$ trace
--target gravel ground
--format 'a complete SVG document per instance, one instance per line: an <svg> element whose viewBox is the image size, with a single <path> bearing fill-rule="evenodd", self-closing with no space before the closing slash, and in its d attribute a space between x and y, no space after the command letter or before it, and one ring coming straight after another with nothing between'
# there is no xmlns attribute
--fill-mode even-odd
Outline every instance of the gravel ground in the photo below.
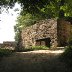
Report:
<svg viewBox="0 0 72 72"><path fill-rule="evenodd" d="M58 54L59 52L59 54L64 52L64 48L63 50L38 50L25 52L21 52L22 53L53 53ZM19 52L19 53L20 53L20 52Z"/></svg>

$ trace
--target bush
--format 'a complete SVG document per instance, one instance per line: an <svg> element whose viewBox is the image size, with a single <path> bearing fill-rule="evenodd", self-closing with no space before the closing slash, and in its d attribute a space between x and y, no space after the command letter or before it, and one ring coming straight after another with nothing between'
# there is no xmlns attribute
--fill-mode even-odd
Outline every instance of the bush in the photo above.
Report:
<svg viewBox="0 0 72 72"><path fill-rule="evenodd" d="M50 49L48 47L44 46L32 46L31 49L34 50L45 50Z"/></svg>
<svg viewBox="0 0 72 72"><path fill-rule="evenodd" d="M72 54L72 46L68 46L67 48L66 46L65 52L63 54L64 57L68 57L69 58Z"/></svg>
<svg viewBox="0 0 72 72"><path fill-rule="evenodd" d="M22 49L17 51L19 52L23 52L24 50L24 52L28 51L39 50L45 50L50 49L48 47L44 46L30 46L32 47L24 48L20 48Z"/></svg>
<svg viewBox="0 0 72 72"><path fill-rule="evenodd" d="M16 48L16 51L20 52L24 52L36 50L48 50L49 48L50 47L42 46L33 46L25 48L23 47L17 50Z"/></svg>
<svg viewBox="0 0 72 72"><path fill-rule="evenodd" d="M65 51L61 56L62 61L67 62L65 63L71 67L72 67L72 46L67 46L69 47L66 47Z"/></svg>
<svg viewBox="0 0 72 72"><path fill-rule="evenodd" d="M68 66L72 68L72 37L71 35L68 40L68 45L69 46L65 47L65 51L61 56L61 60L65 62ZM72 35L72 33L70 34Z"/></svg>
<svg viewBox="0 0 72 72"><path fill-rule="evenodd" d="M72 37L68 39L68 46L72 46Z"/></svg>
<svg viewBox="0 0 72 72"><path fill-rule="evenodd" d="M0 49L0 57L9 56L11 54L12 54L13 51L8 49Z"/></svg>

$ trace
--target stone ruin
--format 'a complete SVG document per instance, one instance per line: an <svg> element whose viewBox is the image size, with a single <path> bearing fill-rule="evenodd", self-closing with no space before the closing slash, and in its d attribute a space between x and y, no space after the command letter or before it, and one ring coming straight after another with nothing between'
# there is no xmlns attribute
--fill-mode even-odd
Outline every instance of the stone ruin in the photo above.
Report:
<svg viewBox="0 0 72 72"><path fill-rule="evenodd" d="M69 42L69 39L72 38L72 20L64 19L58 19L57 22L57 37L58 41L57 39L58 46L67 46Z"/></svg>
<svg viewBox="0 0 72 72"><path fill-rule="evenodd" d="M0 43L0 48L2 49L6 49L15 50L16 43L13 41L5 41L2 43Z"/></svg>
<svg viewBox="0 0 72 72"><path fill-rule="evenodd" d="M53 48L56 48L58 46L66 46L68 42L68 40L71 35L72 29L72 25L70 21L63 19L57 19L59 20L53 19L47 19L43 20L38 21L40 22L35 22L37 23L29 27L24 28L22 31L21 36L22 40L21 43L23 47L27 48L33 46L45 46Z"/></svg>

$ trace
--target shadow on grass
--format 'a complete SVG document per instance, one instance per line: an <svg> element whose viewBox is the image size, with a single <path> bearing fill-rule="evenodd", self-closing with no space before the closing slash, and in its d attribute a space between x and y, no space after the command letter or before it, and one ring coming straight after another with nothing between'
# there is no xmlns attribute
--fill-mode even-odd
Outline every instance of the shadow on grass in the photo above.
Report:
<svg viewBox="0 0 72 72"><path fill-rule="evenodd" d="M66 67L65 63L61 62L59 59L59 55L50 53L23 53L19 52L21 53L15 53L11 55L13 56L8 57L4 57L2 61L0 63L0 72L69 72L69 71Z"/></svg>

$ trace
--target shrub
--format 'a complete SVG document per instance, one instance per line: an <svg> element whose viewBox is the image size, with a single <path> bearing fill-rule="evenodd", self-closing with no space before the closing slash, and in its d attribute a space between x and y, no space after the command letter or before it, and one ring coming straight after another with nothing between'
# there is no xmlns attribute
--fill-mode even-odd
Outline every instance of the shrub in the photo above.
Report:
<svg viewBox="0 0 72 72"><path fill-rule="evenodd" d="M65 62L68 66L72 68L72 38L71 36L68 40L68 45L69 46L65 47L65 51L64 52L61 56L61 60Z"/></svg>
<svg viewBox="0 0 72 72"><path fill-rule="evenodd" d="M22 52L30 51L37 50L45 50L49 49L49 47L43 46L33 46L26 48L22 48L18 50L15 51Z"/></svg>
<svg viewBox="0 0 72 72"><path fill-rule="evenodd" d="M65 62L67 62L65 63L71 67L72 67L72 46L67 46L64 53L61 55L61 60Z"/></svg>
<svg viewBox="0 0 72 72"><path fill-rule="evenodd" d="M34 50L45 50L50 49L48 47L44 46L32 46L31 49Z"/></svg>
<svg viewBox="0 0 72 72"><path fill-rule="evenodd" d="M71 36L68 40L68 46L72 46L72 38Z"/></svg>
<svg viewBox="0 0 72 72"><path fill-rule="evenodd" d="M9 56L11 54L12 54L13 51L8 49L0 49L0 57Z"/></svg>

